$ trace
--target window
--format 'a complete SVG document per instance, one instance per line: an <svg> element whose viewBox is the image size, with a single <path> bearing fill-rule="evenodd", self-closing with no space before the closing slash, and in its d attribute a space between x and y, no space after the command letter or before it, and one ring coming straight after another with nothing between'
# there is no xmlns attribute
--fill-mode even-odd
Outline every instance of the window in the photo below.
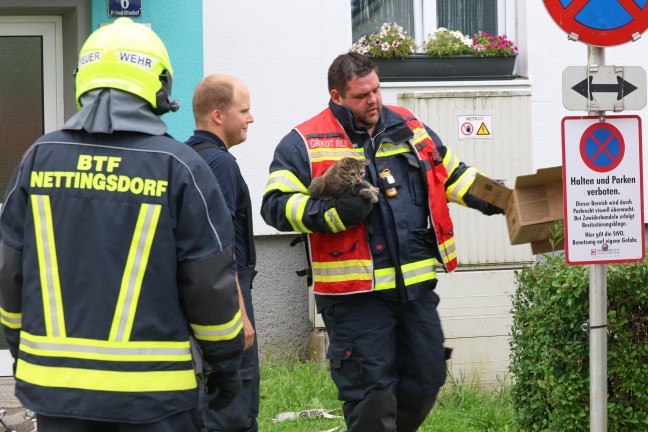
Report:
<svg viewBox="0 0 648 432"><path fill-rule="evenodd" d="M351 0L353 35L353 43L363 35L377 31L383 22L396 22L415 38L420 46L428 34L432 33L436 28L443 27L453 30L458 30L467 35L471 36L479 31L483 31L493 34L507 34L511 39L516 40L515 18L515 0Z"/></svg>
<svg viewBox="0 0 648 432"><path fill-rule="evenodd" d="M57 17L34 17L0 16L0 95L0 172L0 202L4 200L4 194L14 169L18 164L23 153L37 138L63 124L62 93L62 68L61 64L62 52L61 19Z"/></svg>

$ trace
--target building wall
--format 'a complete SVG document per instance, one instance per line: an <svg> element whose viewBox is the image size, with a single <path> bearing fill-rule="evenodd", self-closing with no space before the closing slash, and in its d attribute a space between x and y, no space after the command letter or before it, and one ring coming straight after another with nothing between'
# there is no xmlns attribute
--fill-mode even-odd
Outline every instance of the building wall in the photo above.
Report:
<svg viewBox="0 0 648 432"><path fill-rule="evenodd" d="M305 268L306 263L303 242L291 248L290 243L297 235L289 236L258 236L255 241L257 248L257 268L258 274L253 284L254 288L252 292L260 355L262 359L268 355L280 358L290 357L294 355L305 359L309 354L309 338L312 327L309 318L308 292L305 278L297 276L296 271Z"/></svg>
<svg viewBox="0 0 648 432"><path fill-rule="evenodd" d="M262 235L277 233L274 229L266 225L260 217L260 205L267 180L268 170L276 145L292 128L325 108L328 102L327 77L328 66L336 56L349 50L351 37L351 10L348 0L271 1L254 0L243 2L204 1L204 74L223 73L237 76L245 82L251 92L251 111L256 120L249 128L247 142L233 148L231 152L236 157L249 186L255 219L255 233Z"/></svg>
<svg viewBox="0 0 648 432"><path fill-rule="evenodd" d="M174 78L172 90L172 99L178 99L181 103L180 111L167 113L162 117L168 126L168 132L177 139L184 141L193 133L194 123L191 104L193 92L196 85L203 77L203 28L202 24L203 0L184 0L180 2L172 0L161 0L149 1L143 0L142 5L142 18L134 18L134 21L147 24L158 34L165 44L174 70ZM99 28L100 24L109 23L115 19L108 17L107 0L92 0L92 30Z"/></svg>

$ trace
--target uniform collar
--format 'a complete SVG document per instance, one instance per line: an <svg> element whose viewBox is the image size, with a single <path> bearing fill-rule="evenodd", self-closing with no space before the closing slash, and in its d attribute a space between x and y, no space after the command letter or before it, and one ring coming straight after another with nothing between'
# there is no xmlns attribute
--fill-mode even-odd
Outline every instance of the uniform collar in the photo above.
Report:
<svg viewBox="0 0 648 432"><path fill-rule="evenodd" d="M63 130L84 130L90 133L100 133L111 134L117 131L139 132L154 135L164 135L167 130L166 124L152 112L149 102L133 94L112 88L93 89L81 96L82 108L63 125Z"/></svg>
<svg viewBox="0 0 648 432"><path fill-rule="evenodd" d="M353 113L348 108L335 103L331 99L329 102L329 108L335 117L346 131L355 133L356 135L367 134L366 128L362 127L358 128L355 123L355 119ZM380 118L374 129L374 135L379 132L396 125L404 123L404 119L385 105L383 105Z"/></svg>
<svg viewBox="0 0 648 432"><path fill-rule="evenodd" d="M228 151L227 147L225 144L218 136L211 132L206 130L196 129L198 130L194 130L194 134L186 143L191 146L204 142L208 142L217 145L221 150Z"/></svg>

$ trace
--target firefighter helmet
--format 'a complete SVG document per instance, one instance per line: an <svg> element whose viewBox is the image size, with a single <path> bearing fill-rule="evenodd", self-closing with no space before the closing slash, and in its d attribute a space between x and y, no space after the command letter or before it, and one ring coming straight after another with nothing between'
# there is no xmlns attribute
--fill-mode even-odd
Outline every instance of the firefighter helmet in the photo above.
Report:
<svg viewBox="0 0 648 432"><path fill-rule="evenodd" d="M76 82L76 99L78 107L81 107L80 99L83 94L93 89L102 88L114 88L132 93L148 101L156 114L177 110L179 103L170 101L172 78L173 73L167 51L161 39L147 26L133 22L130 18L124 17L98 29L89 36L81 49L75 78Z"/></svg>

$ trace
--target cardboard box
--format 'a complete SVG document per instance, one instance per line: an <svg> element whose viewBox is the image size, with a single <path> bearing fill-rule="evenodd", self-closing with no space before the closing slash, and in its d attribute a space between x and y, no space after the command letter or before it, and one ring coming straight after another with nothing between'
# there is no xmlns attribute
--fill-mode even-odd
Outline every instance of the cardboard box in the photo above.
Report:
<svg viewBox="0 0 648 432"><path fill-rule="evenodd" d="M538 170L536 174L520 176L516 179L515 188L512 190L505 186L480 174L476 176L475 181L468 192L496 206L504 209L510 238L510 243L514 245L527 243L531 243L533 253L551 252L552 248L548 240L554 236L552 232L556 222L562 220L564 216L563 211L562 167L553 167ZM561 242L554 250L559 250L564 248Z"/></svg>

